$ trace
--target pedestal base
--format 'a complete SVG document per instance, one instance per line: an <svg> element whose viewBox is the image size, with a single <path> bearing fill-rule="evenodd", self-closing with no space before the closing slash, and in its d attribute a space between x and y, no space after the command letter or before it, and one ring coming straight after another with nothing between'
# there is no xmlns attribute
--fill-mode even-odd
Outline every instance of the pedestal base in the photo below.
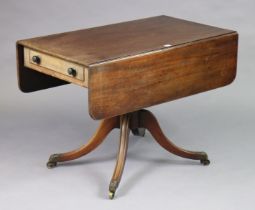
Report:
<svg viewBox="0 0 255 210"><path fill-rule="evenodd" d="M115 128L120 128L120 142L116 165L109 187L109 198L113 199L117 188L120 182L121 178L124 168L126 157L128 145L129 134L130 129L134 135L143 136L145 135L145 128L149 131L157 142L165 149L170 152L178 156L189 159L200 160L201 164L206 165L210 164L207 154L204 152L196 152L183 149L179 147L174 144L165 136L160 127L158 122L154 116L150 111L146 110L140 110L135 112L126 114L103 120L100 125L98 129L94 135L87 144L75 150L69 152L51 155L47 164L47 167L50 168L56 167L58 162L61 162L73 160L83 156L87 154L98 147L103 141L108 134Z"/></svg>

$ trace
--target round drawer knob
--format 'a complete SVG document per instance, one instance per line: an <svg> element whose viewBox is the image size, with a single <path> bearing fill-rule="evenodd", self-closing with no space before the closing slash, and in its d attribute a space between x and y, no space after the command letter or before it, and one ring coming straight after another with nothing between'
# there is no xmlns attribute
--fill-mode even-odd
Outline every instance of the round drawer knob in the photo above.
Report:
<svg viewBox="0 0 255 210"><path fill-rule="evenodd" d="M77 71L73 68L68 68L68 71L67 71L69 75L70 75L74 77L77 75Z"/></svg>
<svg viewBox="0 0 255 210"><path fill-rule="evenodd" d="M40 64L41 60L39 56L33 56L32 59L33 62L37 64Z"/></svg>

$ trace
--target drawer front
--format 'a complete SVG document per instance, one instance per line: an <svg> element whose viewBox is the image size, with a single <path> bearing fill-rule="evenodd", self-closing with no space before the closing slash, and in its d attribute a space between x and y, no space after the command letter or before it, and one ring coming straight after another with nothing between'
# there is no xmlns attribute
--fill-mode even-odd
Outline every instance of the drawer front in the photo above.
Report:
<svg viewBox="0 0 255 210"><path fill-rule="evenodd" d="M26 48L24 48L24 62L25 66L39 71L41 72L48 73L48 69L49 70L53 71L51 76L57 76L58 78L58 75L54 75L54 72L67 76L73 79L77 79L81 81L85 81L84 74L84 67L81 65L67 61L40 52ZM44 67L45 69L46 67L45 72L44 71Z"/></svg>

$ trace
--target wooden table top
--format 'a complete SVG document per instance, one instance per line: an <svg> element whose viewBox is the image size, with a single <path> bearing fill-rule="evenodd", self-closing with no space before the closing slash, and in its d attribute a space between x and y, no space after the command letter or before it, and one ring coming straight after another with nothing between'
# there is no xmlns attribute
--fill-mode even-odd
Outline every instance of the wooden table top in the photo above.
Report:
<svg viewBox="0 0 255 210"><path fill-rule="evenodd" d="M30 92L69 83L73 83L88 88L89 94L89 112L93 119L102 119L134 111L143 108L226 85L233 81L236 72L237 46L238 34L234 31L210 26L166 16L158 16L143 19L109 25L23 40L17 42L18 73L20 89L25 92ZM30 60L31 53L46 56L42 66L37 65ZM66 71L67 65L73 65L79 68L78 77L68 75Z"/></svg>
<svg viewBox="0 0 255 210"><path fill-rule="evenodd" d="M157 16L143 19L120 23L98 27L45 36L21 41L19 42L24 45L40 51L88 66L93 64L120 58L132 55L138 55L143 53L158 50L170 46L175 46L186 43L217 36L225 34L232 33L232 31L206 25L166 16Z"/></svg>

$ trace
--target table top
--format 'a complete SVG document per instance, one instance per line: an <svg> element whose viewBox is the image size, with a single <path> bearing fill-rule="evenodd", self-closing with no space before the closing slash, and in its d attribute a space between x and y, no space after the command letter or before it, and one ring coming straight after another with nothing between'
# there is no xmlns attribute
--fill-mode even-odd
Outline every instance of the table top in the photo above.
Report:
<svg viewBox="0 0 255 210"><path fill-rule="evenodd" d="M210 26L166 16L157 16L143 19L120 23L98 27L80 30L57 34L35 38L20 41L18 42L31 48L68 60L88 66L93 64L130 56L142 54L146 52L156 51L161 49L175 46L208 38L230 33L233 31Z"/></svg>
<svg viewBox="0 0 255 210"><path fill-rule="evenodd" d="M166 16L160 16L109 25L23 40L17 42L17 52L19 87L23 92L31 92L70 83L88 88L89 115L94 119L103 119L123 114L169 101L203 92L230 84L235 79L237 62L238 34L234 31L210 26Z"/></svg>

